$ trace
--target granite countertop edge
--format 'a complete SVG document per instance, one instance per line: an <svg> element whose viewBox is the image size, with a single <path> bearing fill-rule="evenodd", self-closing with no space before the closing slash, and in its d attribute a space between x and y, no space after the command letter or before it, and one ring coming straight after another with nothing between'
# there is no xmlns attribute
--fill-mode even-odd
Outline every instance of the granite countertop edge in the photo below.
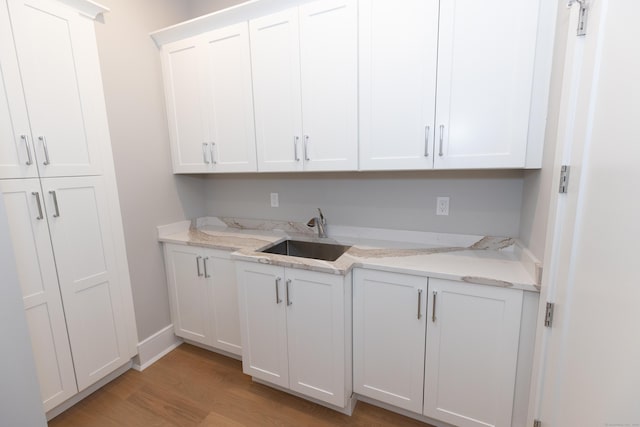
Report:
<svg viewBox="0 0 640 427"><path fill-rule="evenodd" d="M540 292L540 285L527 271L511 250L514 245L519 245L518 240L507 238L484 237L469 246L439 246L423 247L401 242L389 242L390 248L379 242L373 246L364 239L345 239L340 237L321 239L308 234L277 231L255 230L217 229L211 232L192 226L187 230L159 235L159 242L206 248L228 252L233 260L260 263L340 275L347 275L355 268L359 268L442 279L535 292ZM258 251L289 238L351 245L350 249L335 261L327 261L258 252ZM466 268L459 268L460 263L474 264Z"/></svg>

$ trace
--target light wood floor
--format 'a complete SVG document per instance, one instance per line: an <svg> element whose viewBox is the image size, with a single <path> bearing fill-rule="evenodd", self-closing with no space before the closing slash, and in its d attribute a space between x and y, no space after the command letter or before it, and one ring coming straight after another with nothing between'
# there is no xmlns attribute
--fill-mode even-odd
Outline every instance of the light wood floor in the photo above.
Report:
<svg viewBox="0 0 640 427"><path fill-rule="evenodd" d="M220 426L384 426L431 427L425 424L361 402L357 406L354 414L350 417L304 400L253 382L250 377L242 373L241 362L187 344L183 344L143 372L129 371L49 422L50 427L70 426L74 427L169 426L193 426L197 427Z"/></svg>

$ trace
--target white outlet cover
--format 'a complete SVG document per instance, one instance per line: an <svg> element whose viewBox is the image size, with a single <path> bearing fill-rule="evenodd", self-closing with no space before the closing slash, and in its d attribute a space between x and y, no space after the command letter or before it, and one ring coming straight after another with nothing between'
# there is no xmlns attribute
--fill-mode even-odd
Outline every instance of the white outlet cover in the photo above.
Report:
<svg viewBox="0 0 640 427"><path fill-rule="evenodd" d="M271 207L279 207L279 194L277 193L270 193L270 199Z"/></svg>
<svg viewBox="0 0 640 427"><path fill-rule="evenodd" d="M436 211L436 215L441 216L448 216L449 214L449 204L450 198L448 197L437 197Z"/></svg>

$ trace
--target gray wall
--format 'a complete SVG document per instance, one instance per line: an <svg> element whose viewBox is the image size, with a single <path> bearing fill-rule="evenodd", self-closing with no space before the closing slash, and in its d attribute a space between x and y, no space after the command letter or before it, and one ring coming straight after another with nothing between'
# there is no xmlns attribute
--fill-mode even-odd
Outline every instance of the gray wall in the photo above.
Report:
<svg viewBox="0 0 640 427"><path fill-rule="evenodd" d="M214 216L227 216L305 221L316 214L316 207L321 207L329 222L334 224L412 230L506 236L518 236L522 195L522 171L430 171L424 172L319 173L218 175L206 177L206 214ZM435 212L437 196L450 196L450 216L436 216ZM270 192L279 192L280 208L270 208Z"/></svg>
<svg viewBox="0 0 640 427"><path fill-rule="evenodd" d="M6 212L5 213L4 199L0 196L0 271L2 276L0 284L0 335L4 343L0 355L0 425L16 427L31 427L46 426L45 415L40 396L40 392L36 375L36 369L28 331L21 290L18 279Z"/></svg>
<svg viewBox="0 0 640 427"><path fill-rule="evenodd" d="M548 218L552 191L557 191L557 183L553 182L557 132L561 90L563 81L564 61L568 31L569 11L564 2L559 2L558 17L554 53L547 127L545 137L545 146L542 169L533 171L526 171L524 175L521 224L519 234L522 241L540 261L544 260Z"/></svg>
<svg viewBox="0 0 640 427"><path fill-rule="evenodd" d="M189 16L185 2L173 0L100 0L112 10L104 16L104 23L96 23L97 37L120 201L122 214L139 338L144 339L171 323L163 258L156 236L156 226L203 215L202 180L197 177L176 176L172 174L160 60L157 48L148 35L151 31L186 20Z"/></svg>
<svg viewBox="0 0 640 427"><path fill-rule="evenodd" d="M246 2L241 0L188 0L188 8L191 18L197 17L203 15L222 9Z"/></svg>

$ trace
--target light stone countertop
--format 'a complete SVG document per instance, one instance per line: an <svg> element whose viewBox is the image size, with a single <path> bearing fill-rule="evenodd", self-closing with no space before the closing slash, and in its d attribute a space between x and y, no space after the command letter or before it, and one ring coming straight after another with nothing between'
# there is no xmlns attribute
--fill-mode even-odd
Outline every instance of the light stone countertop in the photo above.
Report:
<svg viewBox="0 0 640 427"><path fill-rule="evenodd" d="M318 239L313 229L309 230L304 224L292 222L249 220L230 218L201 218L192 222L188 221L158 227L159 241L169 243L196 246L233 252L232 259L342 275L346 274L354 268L361 268L430 277L539 292L541 271L538 261L516 240L512 238L385 230L335 226L328 228L330 238ZM352 247L334 262L266 253L259 251L287 239L291 239L342 244Z"/></svg>

